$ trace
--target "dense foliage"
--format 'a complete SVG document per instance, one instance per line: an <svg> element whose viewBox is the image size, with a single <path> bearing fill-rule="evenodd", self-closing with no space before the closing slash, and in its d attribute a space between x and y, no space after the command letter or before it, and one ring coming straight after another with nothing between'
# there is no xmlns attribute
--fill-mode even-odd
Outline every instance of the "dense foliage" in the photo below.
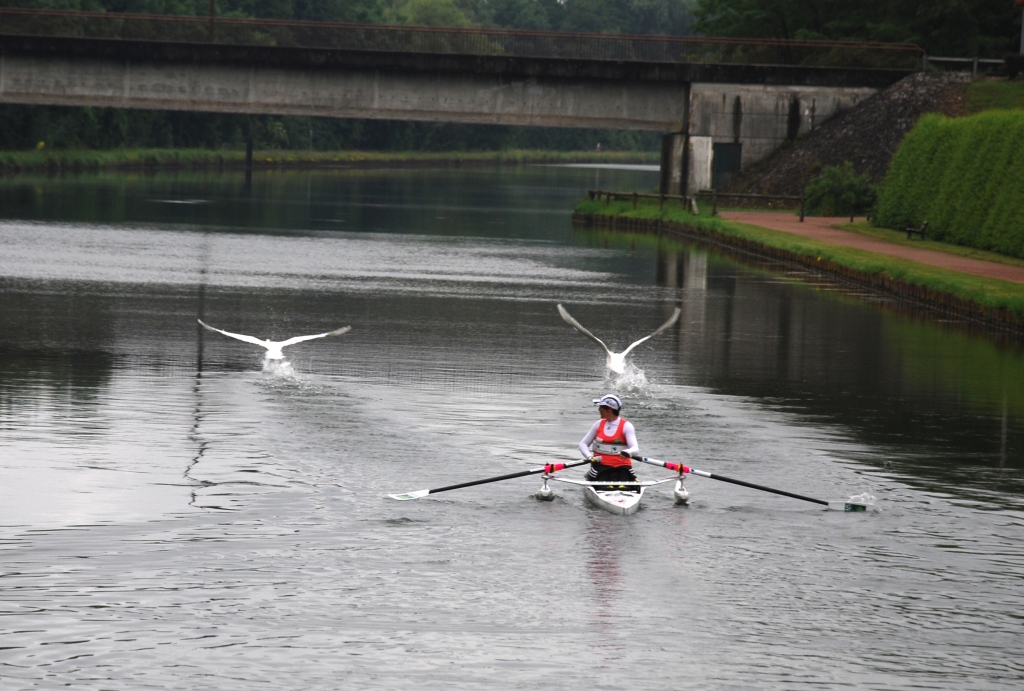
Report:
<svg viewBox="0 0 1024 691"><path fill-rule="evenodd" d="M995 110L964 118L952 119L937 115L924 116L906 138L892 161L890 171L883 184L878 205L878 224L898 230L928 220L928 237L1018 257L1024 257L1024 150L1024 112Z"/></svg>
<svg viewBox="0 0 1024 691"><path fill-rule="evenodd" d="M869 211L875 205L876 195L874 188L869 184L867 175L857 175L851 163L847 162L840 166L829 166L823 169L822 173L808 184L806 191L806 209L808 214L822 216L846 216L861 215Z"/></svg>
<svg viewBox="0 0 1024 691"><path fill-rule="evenodd" d="M693 11L695 19L694 27L698 32L711 35L789 39L810 39L896 41L917 43L930 55L971 57L976 56L1001 59L1008 52L1018 52L1022 11L1010 0L945 0L941 2L920 2L916 0L695 0Z"/></svg>
<svg viewBox="0 0 1024 691"><path fill-rule="evenodd" d="M217 16L227 16L328 21L448 26L477 26L532 30L552 30L576 32L635 33L675 35L689 33L689 0L214 0ZM209 0L1 0L0 6L10 6L93 11L132 12L163 14L205 15L209 13Z"/></svg>

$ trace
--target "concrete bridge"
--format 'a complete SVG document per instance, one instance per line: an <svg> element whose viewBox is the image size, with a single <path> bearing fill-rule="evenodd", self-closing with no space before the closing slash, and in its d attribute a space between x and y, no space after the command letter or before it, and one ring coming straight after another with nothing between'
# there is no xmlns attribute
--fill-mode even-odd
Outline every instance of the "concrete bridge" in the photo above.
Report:
<svg viewBox="0 0 1024 691"><path fill-rule="evenodd" d="M662 188L667 192L711 186L719 169L736 170L918 68L921 51L908 45L603 36L549 33L399 27L4 9L0 11L0 102L42 105L85 106L564 127L645 130L663 133Z"/></svg>

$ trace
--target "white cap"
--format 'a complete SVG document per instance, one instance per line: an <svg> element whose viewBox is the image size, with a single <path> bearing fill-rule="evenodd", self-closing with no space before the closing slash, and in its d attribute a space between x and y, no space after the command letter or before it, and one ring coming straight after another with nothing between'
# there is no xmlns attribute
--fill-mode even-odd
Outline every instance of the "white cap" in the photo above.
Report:
<svg viewBox="0 0 1024 691"><path fill-rule="evenodd" d="M622 405L621 400L616 396L612 394L607 394L598 399L594 399L593 403L598 406L605 406L611 408L612 410L619 411Z"/></svg>

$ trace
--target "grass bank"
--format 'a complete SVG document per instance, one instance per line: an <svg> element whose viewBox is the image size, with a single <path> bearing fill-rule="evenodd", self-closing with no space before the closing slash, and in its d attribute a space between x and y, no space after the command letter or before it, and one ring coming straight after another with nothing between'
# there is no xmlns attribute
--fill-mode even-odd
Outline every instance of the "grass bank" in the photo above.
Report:
<svg viewBox="0 0 1024 691"><path fill-rule="evenodd" d="M766 258L793 261L839 277L870 285L887 292L949 310L971 318L997 322L1024 334L1024 286L1002 280L979 277L855 249L842 247L782 232L704 215L696 216L681 208L678 202L667 202L663 211L656 200L639 200L636 209L627 201L602 202L583 200L575 206L576 220L601 219L612 226L617 218L625 221L622 226L629 226L629 220L637 220L639 229L665 229L691 235L703 235L718 243L762 255Z"/></svg>
<svg viewBox="0 0 1024 691"><path fill-rule="evenodd" d="M965 98L966 110L968 114L974 114L993 109L1012 109L1019 110L1024 109L1024 81L1018 80L1009 81L1001 78L999 79L983 80L971 83L966 89Z"/></svg>
<svg viewBox="0 0 1024 691"><path fill-rule="evenodd" d="M306 151L269 150L253 152L253 168L381 167L434 166L489 164L513 165L531 163L659 163L659 154L647 152L570 152L527 150L468 152L408 152ZM244 168L246 155L244 150L168 149L124 149L104 151L87 150L73 151L50 151L44 150L0 152L0 172L8 174L27 172L67 172L109 170Z"/></svg>

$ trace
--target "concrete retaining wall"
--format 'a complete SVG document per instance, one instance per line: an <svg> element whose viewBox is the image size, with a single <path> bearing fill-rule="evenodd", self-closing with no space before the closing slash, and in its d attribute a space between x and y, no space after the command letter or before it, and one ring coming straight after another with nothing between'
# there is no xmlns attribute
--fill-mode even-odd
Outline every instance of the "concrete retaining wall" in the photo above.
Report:
<svg viewBox="0 0 1024 691"><path fill-rule="evenodd" d="M853 107L876 92L875 88L853 87L799 87L716 84L696 84L691 85L689 135L692 142L688 168L688 194L711 187L711 147L717 143L742 143L742 168L765 157L786 142L810 131L839 112Z"/></svg>

